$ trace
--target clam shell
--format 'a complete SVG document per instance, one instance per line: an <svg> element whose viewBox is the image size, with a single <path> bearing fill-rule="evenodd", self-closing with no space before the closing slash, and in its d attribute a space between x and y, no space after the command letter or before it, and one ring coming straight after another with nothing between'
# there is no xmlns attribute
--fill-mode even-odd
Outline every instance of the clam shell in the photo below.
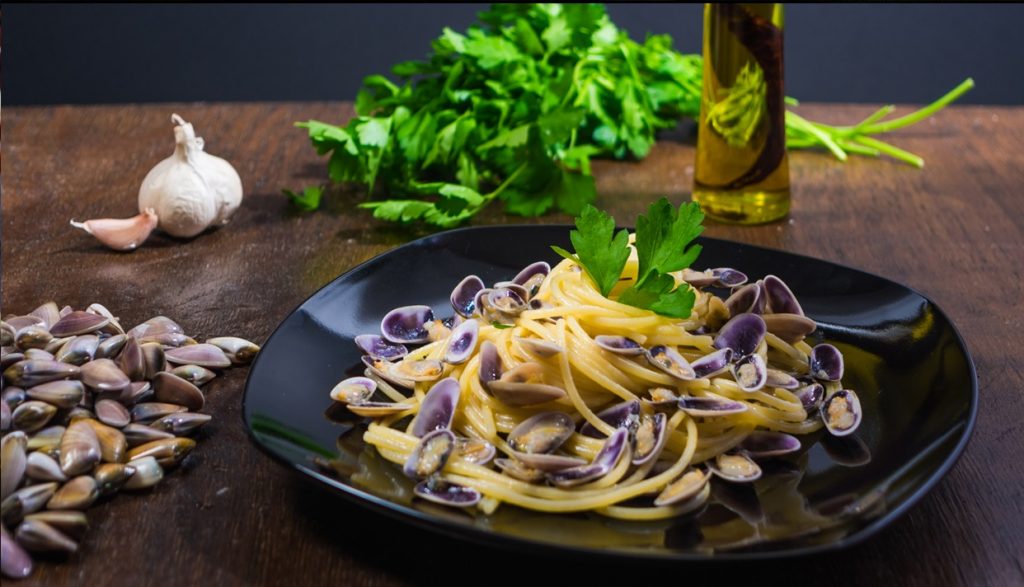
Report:
<svg viewBox="0 0 1024 587"><path fill-rule="evenodd" d="M480 439L459 437L456 440L454 455L474 464L483 465L491 461L496 453L496 449L494 445L489 442Z"/></svg>
<svg viewBox="0 0 1024 587"><path fill-rule="evenodd" d="M185 407L180 405L157 402L145 402L134 405L131 411L133 422L146 423L152 422L170 414L188 411Z"/></svg>
<svg viewBox="0 0 1024 587"><path fill-rule="evenodd" d="M19 430L5 435L0 442L0 500L5 499L14 492L23 479L27 465L26 447L27 443L27 436Z"/></svg>
<svg viewBox="0 0 1024 587"><path fill-rule="evenodd" d="M47 504L47 508L53 510L83 510L92 505L99 496L99 490L97 482L93 477L82 475L72 479L59 488Z"/></svg>
<svg viewBox="0 0 1024 587"><path fill-rule="evenodd" d="M862 411L858 396L851 390L842 389L836 392L826 398L819 408L819 412L828 432L834 436L845 436L853 433L860 425L862 418Z"/></svg>
<svg viewBox="0 0 1024 587"><path fill-rule="evenodd" d="M414 488L414 494L431 502L454 507L470 507L476 505L482 498L482 493L472 488L432 478L420 482Z"/></svg>
<svg viewBox="0 0 1024 587"><path fill-rule="evenodd" d="M425 396L421 404L419 412L414 420L411 432L414 436L421 438L431 431L450 428L461 393L461 389L456 379L449 377L434 384Z"/></svg>
<svg viewBox="0 0 1024 587"><path fill-rule="evenodd" d="M799 451L801 447L800 440L791 435L779 432L765 431L753 431L740 443L739 448L751 458L761 458L777 456Z"/></svg>
<svg viewBox="0 0 1024 587"><path fill-rule="evenodd" d="M574 487L597 479L607 474L615 465L625 452L629 451L628 443L629 433L626 429L618 428L605 442L601 449L590 464L565 469L548 475L548 479L558 487Z"/></svg>
<svg viewBox="0 0 1024 587"><path fill-rule="evenodd" d="M38 307L29 314L40 318L43 322L44 326L48 329L61 318L59 309L55 302L51 301Z"/></svg>
<svg viewBox="0 0 1024 587"><path fill-rule="evenodd" d="M709 378L719 374L727 370L733 355L732 349L728 348L723 348L695 360L690 364L693 370L696 378Z"/></svg>
<svg viewBox="0 0 1024 587"><path fill-rule="evenodd" d="M687 360L673 348L663 345L657 345L647 350L646 357L649 362L674 378L685 381L693 380L695 377L695 372Z"/></svg>
<svg viewBox="0 0 1024 587"><path fill-rule="evenodd" d="M200 366L199 365L181 365L174 368L168 372L179 377L197 386L201 386L215 378L216 374L210 370Z"/></svg>
<svg viewBox="0 0 1024 587"><path fill-rule="evenodd" d="M12 427L12 412L9 406L6 402L0 402L0 433L5 433Z"/></svg>
<svg viewBox="0 0 1024 587"><path fill-rule="evenodd" d="M188 438L168 438L149 442L132 448L128 453L129 463L137 459L148 457L153 457L162 468L169 468L177 465L196 447L196 442Z"/></svg>
<svg viewBox="0 0 1024 587"><path fill-rule="evenodd" d="M665 506L683 502L694 497L707 487L710 476L707 472L701 469L689 469L671 483L655 498L654 505L659 506Z"/></svg>
<svg viewBox="0 0 1024 587"><path fill-rule="evenodd" d="M33 451L27 455L27 464L25 474L30 478L37 481L52 481L63 482L67 480L67 477L61 469L56 460L41 452L37 451Z"/></svg>
<svg viewBox="0 0 1024 587"><path fill-rule="evenodd" d="M645 353L645 349L638 343L632 339L623 336L603 335L599 335L594 338L594 342L601 348L612 353L628 356L638 356Z"/></svg>
<svg viewBox="0 0 1024 587"><path fill-rule="evenodd" d="M568 394L560 388L542 383L543 366L534 362L525 362L502 374L498 380L489 382L486 387L494 396L504 403L511 406L524 406L540 404L564 398Z"/></svg>
<svg viewBox="0 0 1024 587"><path fill-rule="evenodd" d="M35 432L27 441L27 450L31 451L42 450L58 447L65 431L65 426L55 425L57 426L51 426Z"/></svg>
<svg viewBox="0 0 1024 587"><path fill-rule="evenodd" d="M550 454L559 448L573 433L575 427L571 417L563 412L550 411L536 414L519 423L508 435L507 442L514 451L532 454Z"/></svg>
<svg viewBox="0 0 1024 587"><path fill-rule="evenodd" d="M135 423L131 423L124 427L122 431L129 447L137 446L151 441L175 437L172 432L141 424ZM202 414L193 414L206 416L208 421L210 417ZM192 414L184 411L182 414ZM173 415L165 417L173 417ZM156 421L159 422L164 419Z"/></svg>
<svg viewBox="0 0 1024 587"><path fill-rule="evenodd" d="M114 358L122 351L128 339L127 335L123 334L119 334L100 341L92 358L98 359L103 358Z"/></svg>
<svg viewBox="0 0 1024 587"><path fill-rule="evenodd" d="M808 335L812 333L817 327L816 323L811 319L801 315L785 313L774 313L762 315L767 331L773 334L788 343L792 344L804 339Z"/></svg>
<svg viewBox="0 0 1024 587"><path fill-rule="evenodd" d="M117 366L130 380L135 381L143 379L146 368L145 359L141 345L138 340L129 336L117 359Z"/></svg>
<svg viewBox="0 0 1024 587"><path fill-rule="evenodd" d="M825 343L817 345L813 348L809 359L811 375L816 379L828 381L837 381L841 380L844 372L844 363L842 354L835 346Z"/></svg>
<svg viewBox="0 0 1024 587"><path fill-rule="evenodd" d="M56 482L45 482L24 487L20 489L13 494L21 504L22 508L22 515L31 514L43 508L56 492L60 484Z"/></svg>
<svg viewBox="0 0 1024 587"><path fill-rule="evenodd" d="M13 347L15 342L16 329L5 321L0 321L0 347Z"/></svg>
<svg viewBox="0 0 1024 587"><path fill-rule="evenodd" d="M163 470L160 466L155 458L151 456L145 456L131 461L127 464L135 469L135 473L125 482L122 488L128 490L133 490L149 488L157 484L163 477Z"/></svg>
<svg viewBox="0 0 1024 587"><path fill-rule="evenodd" d="M110 463L120 463L126 461L125 456L128 448L125 436L117 429L106 425L94 419L81 420L91 427L99 443L101 460Z"/></svg>
<svg viewBox="0 0 1024 587"><path fill-rule="evenodd" d="M31 400L19 404L12 413L12 427L28 432L36 431L44 427L53 417L57 412L57 407L43 401Z"/></svg>
<svg viewBox="0 0 1024 587"><path fill-rule="evenodd" d="M364 403L370 400L376 390L377 385L374 380L364 377L350 377L339 382L330 392L330 397L336 401L347 404L357 404Z"/></svg>
<svg viewBox="0 0 1024 587"><path fill-rule="evenodd" d="M486 385L492 381L500 379L503 369L501 359L496 346L490 341L483 341L480 346L480 366L478 375L480 382Z"/></svg>
<svg viewBox="0 0 1024 587"><path fill-rule="evenodd" d="M101 449L99 440L93 428L90 424L91 420L76 420L68 426L60 442L60 463L62 471L69 476L79 475L89 470L101 460Z"/></svg>
<svg viewBox="0 0 1024 587"><path fill-rule="evenodd" d="M15 533L16 541L27 550L37 552L60 552L73 553L77 551L77 543L48 524L37 520L26 520L19 525Z"/></svg>
<svg viewBox="0 0 1024 587"><path fill-rule="evenodd" d="M615 428L625 428L631 431L635 430L639 424L640 414L640 402L636 400L632 400L618 403L596 414L598 418L611 426ZM589 422L585 422L580 429L580 434L594 438L603 438L607 436Z"/></svg>
<svg viewBox="0 0 1024 587"><path fill-rule="evenodd" d="M77 378L81 372L79 367L56 361L44 361L22 360L6 368L2 375L8 384L24 388L60 379L71 378Z"/></svg>
<svg viewBox="0 0 1024 587"><path fill-rule="evenodd" d="M479 323L474 319L467 319L452 330L444 357L445 362L451 364L460 364L468 360L476 348L479 337Z"/></svg>
<svg viewBox="0 0 1024 587"><path fill-rule="evenodd" d="M226 354L233 364L241 365L250 363L259 351L260 347L248 340L237 337L217 337L206 340L206 343L216 346L222 350Z"/></svg>
<svg viewBox="0 0 1024 587"><path fill-rule="evenodd" d="M549 341L536 338L527 338L515 337L519 344L528 352L540 358L545 359L553 357L565 351L561 346Z"/></svg>
<svg viewBox="0 0 1024 587"><path fill-rule="evenodd" d="M100 496L108 496L113 494L122 487L135 472L135 467L120 463L105 463L98 466L94 472L93 476L96 481Z"/></svg>
<svg viewBox="0 0 1024 587"><path fill-rule="evenodd" d="M761 477L763 471L755 462L745 455L724 453L707 462L708 469L717 476L728 481L741 483L754 481Z"/></svg>
<svg viewBox="0 0 1024 587"><path fill-rule="evenodd" d="M497 466L505 474L515 479L531 483L539 482L545 478L545 472L528 466L521 461L514 459L499 458L494 461Z"/></svg>
<svg viewBox="0 0 1024 587"><path fill-rule="evenodd" d="M131 422L131 414L122 404L116 401L108 399L103 399L96 402L94 408L97 417L102 423L115 428L123 428Z"/></svg>
<svg viewBox="0 0 1024 587"><path fill-rule="evenodd" d="M99 338L95 335L88 334L74 337L64 343L55 355L55 359L61 362L77 365L81 365L93 360L100 343Z"/></svg>
<svg viewBox="0 0 1024 587"><path fill-rule="evenodd" d="M455 436L449 429L437 429L423 436L406 461L403 467L403 473L407 476L414 479L424 479L441 471L454 450L456 442Z"/></svg>
<svg viewBox="0 0 1024 587"><path fill-rule="evenodd" d="M97 359L83 365L81 369L82 380L85 385L99 392L121 392L130 387L131 381L126 373L119 368L111 359ZM132 344L130 340L122 353L122 358Z"/></svg>
<svg viewBox="0 0 1024 587"><path fill-rule="evenodd" d="M763 281L763 285L767 299L767 311L771 313L778 313L795 314L801 316L805 315L796 297L784 281L774 275L767 275Z"/></svg>
<svg viewBox="0 0 1024 587"><path fill-rule="evenodd" d="M191 364L209 368L225 368L231 366L231 361L220 348L211 344L196 344L165 350L166 361L178 365Z"/></svg>
<svg viewBox="0 0 1024 587"><path fill-rule="evenodd" d="M31 574L32 568L32 559L24 549L8 532L6 526L0 525L0 570L5 577L16 579L26 577Z"/></svg>
<svg viewBox="0 0 1024 587"><path fill-rule="evenodd" d="M388 341L383 337L375 334L362 334L355 337L354 341L358 348L373 359L387 361L395 361L407 356L408 350L406 346L402 344L392 343Z"/></svg>
<svg viewBox="0 0 1024 587"><path fill-rule="evenodd" d="M486 287L484 283L477 275L469 275L462 280L452 291L450 297L450 302L455 312L462 316L467 318L472 317L476 308L475 298L477 294Z"/></svg>
<svg viewBox="0 0 1024 587"><path fill-rule="evenodd" d="M143 357L144 370L143 377L148 380L151 380L159 373L165 370L167 364L164 349L160 344L147 342L141 345L141 349Z"/></svg>
<svg viewBox="0 0 1024 587"><path fill-rule="evenodd" d="M20 329L16 332L15 339L16 346L23 351L34 349L44 349L47 345L54 337L43 325L31 325Z"/></svg>
<svg viewBox="0 0 1024 587"><path fill-rule="evenodd" d="M26 393L29 398L49 403L59 408L69 409L79 404L83 397L85 389L81 381L75 380L58 380L37 385L28 389Z"/></svg>
<svg viewBox="0 0 1024 587"><path fill-rule="evenodd" d="M88 525L86 516L82 511L68 510L47 510L30 514L25 517L25 521L42 522L47 524L73 539L80 539L84 534Z"/></svg>
<svg viewBox="0 0 1024 587"><path fill-rule="evenodd" d="M27 348L23 354L26 360L43 360L48 361L55 360L55 356L51 353L39 348Z"/></svg>
<svg viewBox="0 0 1024 587"><path fill-rule="evenodd" d="M50 333L56 337L65 337L81 335L96 331L104 327L110 322L110 318L96 314L84 311L74 311L62 317L54 324L50 328Z"/></svg>
<svg viewBox="0 0 1024 587"><path fill-rule="evenodd" d="M429 342L429 333L424 326L434 320L432 309L428 306L418 305L397 308L387 313L381 323L381 331L384 337L392 343L409 344L416 344Z"/></svg>
<svg viewBox="0 0 1024 587"><path fill-rule="evenodd" d="M734 290L732 294L725 300L724 304L731 318L744 313L763 314L767 304L767 295L762 281L748 284Z"/></svg>
<svg viewBox="0 0 1024 587"><path fill-rule="evenodd" d="M156 316L134 327L125 334L136 339L146 336L152 336L165 333L184 333L184 329L173 320L165 316Z"/></svg>
<svg viewBox="0 0 1024 587"><path fill-rule="evenodd" d="M764 338L767 330L763 319L758 314L744 313L733 317L720 329L712 345L717 349L730 348L736 357L742 357L753 354Z"/></svg>
<svg viewBox="0 0 1024 587"><path fill-rule="evenodd" d="M762 389L766 383L768 377L766 364L764 360L760 355L754 354L743 357L732 366L732 372L733 376L742 391L749 392L753 392Z"/></svg>
<svg viewBox="0 0 1024 587"><path fill-rule="evenodd" d="M150 426L154 429L179 435L187 435L209 422L213 418L209 415L192 412L179 412L166 415L151 423ZM411 405L404 408L407 409L413 407Z"/></svg>
<svg viewBox="0 0 1024 587"><path fill-rule="evenodd" d="M205 397L198 387L178 377L167 372L159 372L152 380L154 392L154 399L158 402L181 405L192 411L200 411L205 403Z"/></svg>
<svg viewBox="0 0 1024 587"><path fill-rule="evenodd" d="M656 413L652 416L644 415L641 419L638 427L634 435L634 446L632 464L637 465L642 465L658 457L662 451L667 439L666 428L667 416L663 413Z"/></svg>

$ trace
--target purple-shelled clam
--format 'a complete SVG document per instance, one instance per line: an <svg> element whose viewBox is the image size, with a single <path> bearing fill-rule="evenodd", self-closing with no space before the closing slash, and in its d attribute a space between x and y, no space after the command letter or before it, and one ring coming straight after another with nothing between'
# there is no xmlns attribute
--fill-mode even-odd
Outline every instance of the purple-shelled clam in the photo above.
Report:
<svg viewBox="0 0 1024 587"><path fill-rule="evenodd" d="M681 279L693 287L698 289L710 286L717 282L718 278L711 269L702 271L698 271L688 268L683 268L681 275Z"/></svg>
<svg viewBox="0 0 1024 587"><path fill-rule="evenodd" d="M467 318L472 316L477 307L475 300L478 293L486 287L484 283L477 275L470 275L466 277L455 287L450 295L450 303L457 314Z"/></svg>
<svg viewBox="0 0 1024 587"><path fill-rule="evenodd" d="M486 387L488 383L499 379L503 372L502 362L496 346L492 341L483 341L480 346L480 366L478 376L481 383Z"/></svg>
<svg viewBox="0 0 1024 587"><path fill-rule="evenodd" d="M682 396L678 398L678 405L679 409L692 416L709 417L729 415L746 411L748 407L745 403L732 400L719 396L709 395L702 397L698 397Z"/></svg>
<svg viewBox="0 0 1024 587"><path fill-rule="evenodd" d="M743 454L733 453L723 453L708 461L707 465L710 471L724 480L741 483L754 481L761 477L762 473L761 467L749 457Z"/></svg>
<svg viewBox="0 0 1024 587"><path fill-rule="evenodd" d="M355 337L354 341L358 348L365 354L374 359L389 361L394 361L403 358L408 354L408 350L406 346L402 344L391 343L383 337L375 334L362 334Z"/></svg>
<svg viewBox="0 0 1024 587"><path fill-rule="evenodd" d="M800 400L803 407L808 413L818 409L825 395L825 390L822 384L818 383L812 383L802 387L795 391L796 397Z"/></svg>
<svg viewBox="0 0 1024 587"><path fill-rule="evenodd" d="M444 365L441 361L433 359L428 359L412 360L407 358L403 360L395 363L390 363L386 365L386 371L391 377L396 379L414 382L435 381L441 378L444 374L445 369Z"/></svg>
<svg viewBox="0 0 1024 587"><path fill-rule="evenodd" d="M667 417L664 413L656 413L652 416L645 415L641 417L639 424L633 435L634 445L632 464L637 465L642 465L657 457L661 453L667 439L666 427Z"/></svg>
<svg viewBox="0 0 1024 587"><path fill-rule="evenodd" d="M530 467L524 463L516 459L504 458L499 458L494 461L500 470L505 474L515 479L530 483L535 483L541 481L546 477L543 471Z"/></svg>
<svg viewBox="0 0 1024 587"><path fill-rule="evenodd" d="M407 476L414 479L424 479L438 473L444 466L455 449L456 441L454 433L447 429L438 429L424 435L407 459L403 467L403 473Z"/></svg>
<svg viewBox="0 0 1024 587"><path fill-rule="evenodd" d="M499 379L490 381L486 386L492 395L507 405L512 406L524 406L540 404L564 398L567 394L561 388L543 383L543 366L534 362L525 362L502 374Z"/></svg>
<svg viewBox="0 0 1024 587"><path fill-rule="evenodd" d="M645 353L645 349L637 342L627 337L614 335L599 335L594 338L594 342L601 348L612 353L629 356L638 356Z"/></svg>
<svg viewBox="0 0 1024 587"><path fill-rule="evenodd" d="M842 378L844 371L844 361L841 352L834 346L826 343L822 343L815 346L812 350L809 361L810 372L813 377L820 380L831 381L838 381Z"/></svg>
<svg viewBox="0 0 1024 587"><path fill-rule="evenodd" d="M690 365L694 372L696 378L707 378L712 377L725 371L728 367L733 355L732 349L728 348L723 348L702 357L692 362Z"/></svg>
<svg viewBox="0 0 1024 587"><path fill-rule="evenodd" d="M553 357L563 352L563 347L550 341L534 338L527 338L515 337L521 346L530 353L536 356L544 359Z"/></svg>
<svg viewBox="0 0 1024 587"><path fill-rule="evenodd" d="M645 404L656 410L668 410L673 411L677 406L678 398L674 390L662 387L656 387L649 390L650 399L642 400Z"/></svg>
<svg viewBox="0 0 1024 587"><path fill-rule="evenodd" d="M477 320L473 319L467 319L452 330L450 336L448 346L445 352L444 361L450 364L460 364L468 360L476 347L479 336L479 324Z"/></svg>
<svg viewBox="0 0 1024 587"><path fill-rule="evenodd" d="M842 389L836 392L826 398L819 409L821 417L829 433L835 436L845 436L851 434L859 427L862 417L862 411L858 396L851 390Z"/></svg>
<svg viewBox="0 0 1024 587"><path fill-rule="evenodd" d="M486 307L501 313L511 315L516 315L528 309L528 305L524 296L526 291L520 286L507 286L492 289L487 295L486 300Z"/></svg>
<svg viewBox="0 0 1024 587"><path fill-rule="evenodd" d="M360 358L363 363L372 374L381 379L397 386L410 389L415 386L415 382L407 379L398 377L391 373L391 367L394 363L378 359L374 359L368 355L364 355Z"/></svg>
<svg viewBox="0 0 1024 587"><path fill-rule="evenodd" d="M763 358L757 354L752 354L744 357L733 364L732 369L733 376L742 391L749 392L757 391L764 387L767 381L767 367Z"/></svg>
<svg viewBox="0 0 1024 587"><path fill-rule="evenodd" d="M765 293L763 283L760 281L748 284L735 289L731 295L725 300L724 304L730 316L736 316L746 313L763 314L767 304L767 297Z"/></svg>
<svg viewBox="0 0 1024 587"><path fill-rule="evenodd" d="M429 501L443 505L455 507L470 507L476 505L482 498L482 494L476 489L444 481L436 477L432 477L417 484L414 488L414 494Z"/></svg>
<svg viewBox="0 0 1024 587"><path fill-rule="evenodd" d="M111 320L107 317L83 311L74 311L69 314L58 319L49 329L49 333L52 337L61 338L75 336L89 333L100 329L107 325ZM8 323L13 323L9 319Z"/></svg>
<svg viewBox="0 0 1024 587"><path fill-rule="evenodd" d="M767 431L753 431L740 443L739 448L748 456L754 459L784 455L800 450L801 444L797 438L786 433Z"/></svg>
<svg viewBox="0 0 1024 587"><path fill-rule="evenodd" d="M448 377L434 384L424 397L420 406L419 412L414 420L411 432L415 436L421 438L430 432L440 429L449 429L455 414L461 391L458 381L454 378Z"/></svg>
<svg viewBox="0 0 1024 587"><path fill-rule="evenodd" d="M572 418L564 412L550 411L536 414L519 423L508 435L507 442L513 450L520 453L535 454L551 454L561 446L573 433L575 428Z"/></svg>
<svg viewBox="0 0 1024 587"><path fill-rule="evenodd" d="M699 495L707 489L711 475L706 470L698 468L692 468L687 470L677 479L668 485L654 500L654 506L665 506L684 502Z"/></svg>
<svg viewBox="0 0 1024 587"><path fill-rule="evenodd" d="M640 419L640 403L637 399L618 403L596 414L599 419L615 428L623 428L632 433L637 429ZM594 438L602 438L607 436L589 422L585 422L580 429L580 434Z"/></svg>
<svg viewBox="0 0 1024 587"><path fill-rule="evenodd" d="M766 385L770 387L776 387L791 390L797 389L801 386L801 382L797 378L786 372L771 368L767 368L767 376Z"/></svg>
<svg viewBox="0 0 1024 587"><path fill-rule="evenodd" d="M398 414L413 409L416 405L409 403L402 403L380 402L366 401L366 402L355 404L346 404L346 408L350 411L364 417L373 418L381 417Z"/></svg>
<svg viewBox="0 0 1024 587"><path fill-rule="evenodd" d="M561 470L548 475L548 479L558 487L571 487L583 484L597 479L605 475L612 470L624 452L627 452L628 446L629 432L623 428L619 428L608 438L591 463Z"/></svg>
<svg viewBox="0 0 1024 587"><path fill-rule="evenodd" d="M484 440L475 438L457 437L453 454L458 457L474 464L483 465L491 461L496 453L496 449L494 445Z"/></svg>
<svg viewBox="0 0 1024 587"><path fill-rule="evenodd" d="M488 320L488 314L491 313L487 307L487 299L489 295L493 290L486 287L478 291L477 291L473 298L474 315L478 315L482 317L486 320Z"/></svg>
<svg viewBox="0 0 1024 587"><path fill-rule="evenodd" d="M804 316L786 313L774 313L762 315L767 331L778 337L782 340L791 344L798 342L814 331L817 326L813 320Z"/></svg>
<svg viewBox="0 0 1024 587"><path fill-rule="evenodd" d="M754 353L765 337L766 329L764 320L758 314L744 313L735 316L722 326L714 340L713 345L717 349L729 348L733 350L735 357L742 357Z"/></svg>
<svg viewBox="0 0 1024 587"><path fill-rule="evenodd" d="M805 315L796 297L784 281L774 275L768 275L763 280L763 285L767 300L767 311L771 313L783 313L801 315Z"/></svg>
<svg viewBox="0 0 1024 587"><path fill-rule="evenodd" d="M677 379L685 381L693 380L695 376L694 370L686 359L674 349L665 345L657 345L646 350L646 357L651 364L657 367L671 376Z"/></svg>
<svg viewBox="0 0 1024 587"><path fill-rule="evenodd" d="M411 305L394 309L386 314L381 323L381 331L384 337L390 342L404 344L416 344L429 342L430 336L425 324L434 320L433 310L428 306L422 305Z"/></svg>
<svg viewBox="0 0 1024 587"><path fill-rule="evenodd" d="M540 262L536 262L528 266L521 271L513 278L513 282L524 287L527 291L528 298L536 294L544 280L550 272L551 268L547 262Z"/></svg>
<svg viewBox="0 0 1024 587"><path fill-rule="evenodd" d="M719 287L730 288L738 287L746 283L748 279L747 275L735 269L726 267L715 268L710 270L716 278L715 285Z"/></svg>

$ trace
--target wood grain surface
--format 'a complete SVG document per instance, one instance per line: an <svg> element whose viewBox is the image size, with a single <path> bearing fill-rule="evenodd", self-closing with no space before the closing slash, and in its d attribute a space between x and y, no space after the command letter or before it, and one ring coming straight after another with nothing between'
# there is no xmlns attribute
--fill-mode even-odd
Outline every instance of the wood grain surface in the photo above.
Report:
<svg viewBox="0 0 1024 587"><path fill-rule="evenodd" d="M313 487L260 452L247 437L239 410L247 369L234 369L209 385L206 411L214 416L188 461L149 493L118 496L89 510L90 528L75 556L41 560L25 585L353 585L555 583L671 582L724 585L755 574L760 585L813 579L835 585L1024 585L1024 322L1024 108L951 107L926 122L890 137L895 143L925 157L923 171L886 159L854 158L843 164L818 151L792 153L793 210L787 221L753 228L709 224L707 235L814 256L875 273L918 290L942 307L961 331L976 362L982 400L976 428L965 453L943 481L909 513L869 541L839 553L800 560L737 565L623 565L595 562L584 565L491 550L385 521ZM323 211L306 215L290 209L280 190L324 181L327 168L292 122L312 118L340 122L353 112L348 103L255 103L84 107L6 108L3 114L2 235L2 314L26 313L48 299L79 308L101 301L129 326L159 314L170 315L198 337L234 334L262 343L283 318L318 288L360 262L424 234L418 230L382 224L353 207L363 196L358 190L333 190ZM231 224L187 242L156 234L136 253L114 253L67 224L69 219L134 216L138 188L146 172L173 149L172 111L193 122L208 151L232 162L242 177L246 198ZM667 194L675 203L689 197L694 150L691 126L666 136L643 162L601 162L594 167L602 206L627 223L653 199ZM807 105L799 111L816 120L848 124L872 112L871 106ZM523 222L494 208L473 223ZM568 222L565 216L552 215L524 222Z"/></svg>

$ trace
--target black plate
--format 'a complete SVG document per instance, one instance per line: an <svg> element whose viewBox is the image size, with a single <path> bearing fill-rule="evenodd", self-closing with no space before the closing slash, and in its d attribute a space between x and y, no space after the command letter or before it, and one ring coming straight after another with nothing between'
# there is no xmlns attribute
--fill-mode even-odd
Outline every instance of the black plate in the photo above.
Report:
<svg viewBox="0 0 1024 587"><path fill-rule="evenodd" d="M588 555L682 559L756 559L839 549L863 540L900 516L934 486L960 455L973 428L978 403L975 370L961 337L944 313L927 298L897 283L840 265L774 250L702 237L699 267L732 266L755 278L774 273L788 283L819 328L815 336L838 346L847 358L844 385L858 391L866 415L854 441L839 442L821 433L804 438L804 452L766 467L766 476L751 487L716 483L711 503L699 514L664 522L621 522L590 514L544 515L504 505L492 517L444 508L411 498L411 484L396 467L363 446L358 419L332 402L327 394L338 380L361 371L354 336L379 330L379 321L388 310L408 304L430 304L439 316L450 316L449 291L467 274L477 274L489 283L509 278L535 260L559 261L548 245L568 246L569 226L502 226L455 230L420 239L380 255L337 278L308 299L276 329L253 364L245 390L244 419L255 442L271 456L350 501L402 520L467 540Z"/></svg>

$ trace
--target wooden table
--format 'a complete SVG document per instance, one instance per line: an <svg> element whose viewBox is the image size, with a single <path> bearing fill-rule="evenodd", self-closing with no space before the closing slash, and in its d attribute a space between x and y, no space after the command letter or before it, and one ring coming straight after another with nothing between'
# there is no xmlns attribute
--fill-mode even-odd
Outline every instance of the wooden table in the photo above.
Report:
<svg viewBox="0 0 1024 587"><path fill-rule="evenodd" d="M607 580L679 580L730 584L748 572L771 584L811 576L833 584L924 585L1024 584L1024 367L1024 108L954 107L892 139L926 158L923 171L889 160L854 158L843 164L822 153L797 152L791 158L794 205L788 221L754 228L710 224L705 234L814 256L870 271L920 290L945 309L963 334L977 365L982 405L972 441L951 473L910 513L868 542L840 553L814 559L729 566L626 567L607 564L559 567L548 560L501 553L411 529L399 539L374 534L378 518L314 488L257 450L243 428L239 407L247 370L237 368L209 385L207 409L215 418L187 463L148 494L122 495L89 511L91 527L78 552L67 561L42 561L25 585L192 585L196 584L393 585L443 579L461 583L514 575L528 581L577 580L582 574ZM362 195L354 191L331 194L324 211L306 215L291 210L280 191L323 181L327 170L293 122L310 118L341 122L352 113L344 103L6 108L3 146L2 313L26 313L47 299L80 308L99 300L131 325L158 314L170 315L200 337L231 334L263 342L275 326L311 293L354 265L420 235L414 230L379 223L353 207ZM138 186L149 168L172 152L171 112L181 113L206 139L207 150L234 163L242 178L247 198L231 224L186 243L157 235L133 254L112 253L67 224L69 219L133 216ZM693 138L686 128L657 145L644 162L596 164L600 204L626 223L662 193L677 202L688 196L692 180ZM810 104L800 110L813 119L843 123L861 119L872 107ZM474 221L480 225L512 221L494 209ZM549 216L527 222L568 222L565 216Z"/></svg>

